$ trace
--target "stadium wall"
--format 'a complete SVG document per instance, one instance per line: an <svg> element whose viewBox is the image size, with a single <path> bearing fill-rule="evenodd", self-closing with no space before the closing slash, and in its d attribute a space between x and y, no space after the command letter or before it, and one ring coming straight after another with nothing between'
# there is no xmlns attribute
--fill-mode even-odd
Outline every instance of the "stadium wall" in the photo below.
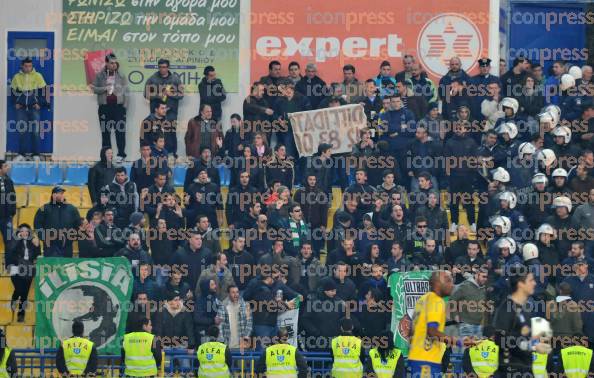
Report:
<svg viewBox="0 0 594 378"><path fill-rule="evenodd" d="M98 121L96 96L87 92L63 92L55 97L53 121L60 120L63 126L54 125L54 139L53 158L57 160L98 160L101 141ZM5 0L0 2L0 55L0 78L5 84L8 80L6 55L7 47L7 36L9 31L47 31L54 32L55 48L57 52L62 50L62 23L54 16L62 13L62 0ZM240 52L239 93L229 93L223 107L224 126L227 127L228 119L233 112L241 112L243 100L248 95L250 73L249 44L250 26L244 17L249 14L251 0L241 0L240 38L239 42ZM129 159L135 159L139 157L138 144L141 121L148 115L148 103L140 92L131 92L130 103L128 111L126 151ZM198 113L199 95L194 93L186 95L180 105L179 120L182 131L177 130L181 156L185 154L183 139L187 121ZM7 91L9 87L2 84L0 92L0 125L6 126ZM80 120L88 120L89 129L72 132L69 125ZM6 127L2 127L0 133L0 156L4 156L6 149ZM61 83L62 69L60 59L54 60L55 83ZM221 78L225 84L225 77Z"/></svg>

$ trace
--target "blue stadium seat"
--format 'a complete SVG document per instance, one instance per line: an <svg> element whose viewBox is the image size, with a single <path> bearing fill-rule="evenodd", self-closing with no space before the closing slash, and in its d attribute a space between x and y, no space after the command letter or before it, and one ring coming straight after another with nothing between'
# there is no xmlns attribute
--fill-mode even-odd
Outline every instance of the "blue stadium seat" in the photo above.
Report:
<svg viewBox="0 0 594 378"><path fill-rule="evenodd" d="M38 175L36 184L41 185L55 185L63 183L63 173L62 168L59 164L42 162L39 166Z"/></svg>
<svg viewBox="0 0 594 378"><path fill-rule="evenodd" d="M36 179L36 175L37 169L36 164L32 162L28 163L24 162L22 163L12 163L11 166L10 176L16 185L29 185L34 183Z"/></svg>
<svg viewBox="0 0 594 378"><path fill-rule="evenodd" d="M86 185L88 180L89 166L85 164L81 165L77 164L75 165L71 165L66 168L66 173L64 183L66 185L79 186Z"/></svg>
<svg viewBox="0 0 594 378"><path fill-rule="evenodd" d="M174 186L178 187L184 185L184 183L186 172L188 168L186 165L176 165L173 170L173 178Z"/></svg>

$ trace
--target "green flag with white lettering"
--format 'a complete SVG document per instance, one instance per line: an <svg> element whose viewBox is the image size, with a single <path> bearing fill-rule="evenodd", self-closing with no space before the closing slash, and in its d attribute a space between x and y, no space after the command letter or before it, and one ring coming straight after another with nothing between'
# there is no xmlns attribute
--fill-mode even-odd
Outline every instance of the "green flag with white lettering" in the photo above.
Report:
<svg viewBox="0 0 594 378"><path fill-rule="evenodd" d="M400 272L392 273L389 278L389 284L390 290L393 300L393 309L391 325L391 329L395 336L395 347L401 350L406 357L408 354L410 338L412 334L414 308L416 303L419 298L430 290L429 283L432 271L411 271L409 272Z"/></svg>
<svg viewBox="0 0 594 378"><path fill-rule="evenodd" d="M125 257L88 259L42 257L37 260L35 283L36 319L35 336L37 348L55 348L59 346L59 342L72 336L72 323L77 320L84 324L84 336L92 340L101 354L119 354L121 342L126 327L127 313L133 286L133 277L129 261Z"/></svg>

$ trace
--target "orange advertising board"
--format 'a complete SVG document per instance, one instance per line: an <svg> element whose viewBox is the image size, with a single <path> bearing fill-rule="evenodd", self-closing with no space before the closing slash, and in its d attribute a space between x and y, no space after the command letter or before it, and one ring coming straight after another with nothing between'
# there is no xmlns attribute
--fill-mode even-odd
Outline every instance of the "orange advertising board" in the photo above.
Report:
<svg viewBox="0 0 594 378"><path fill-rule="evenodd" d="M416 56L424 69L433 80L447 73L447 62L452 55L460 57L464 70L475 71L479 57L488 56L489 34L489 0L375 0L371 1L353 0L251 0L251 77L253 81L267 74L268 64L271 60L279 60L283 65L283 75L287 75L287 66L292 61L299 62L303 71L306 63L316 63L320 76L328 83L342 80L342 65L351 64L355 66L359 80L377 76L381 61L388 60L392 65L394 74L402 69L402 57L407 54Z"/></svg>

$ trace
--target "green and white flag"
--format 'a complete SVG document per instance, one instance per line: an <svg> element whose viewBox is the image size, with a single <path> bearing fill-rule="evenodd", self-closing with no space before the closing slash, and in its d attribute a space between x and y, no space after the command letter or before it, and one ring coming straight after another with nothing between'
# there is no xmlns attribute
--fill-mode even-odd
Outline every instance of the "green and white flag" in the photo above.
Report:
<svg viewBox="0 0 594 378"><path fill-rule="evenodd" d="M40 348L57 348L60 341L72 336L71 330L73 321L78 320L84 324L84 336L93 341L100 352L106 354L120 354L121 340L125 331L127 316L127 309L133 289L133 277L129 261L125 257L109 258L85 259L43 257L37 260L37 274L35 278L36 322L35 332L36 346Z"/></svg>
<svg viewBox="0 0 594 378"><path fill-rule="evenodd" d="M410 338L412 334L414 308L418 299L430 290L429 281L432 271L412 271L410 272L397 272L390 275L389 280L390 291L393 299L393 309L391 325L391 329L395 336L395 347L401 350L406 357L408 354Z"/></svg>

